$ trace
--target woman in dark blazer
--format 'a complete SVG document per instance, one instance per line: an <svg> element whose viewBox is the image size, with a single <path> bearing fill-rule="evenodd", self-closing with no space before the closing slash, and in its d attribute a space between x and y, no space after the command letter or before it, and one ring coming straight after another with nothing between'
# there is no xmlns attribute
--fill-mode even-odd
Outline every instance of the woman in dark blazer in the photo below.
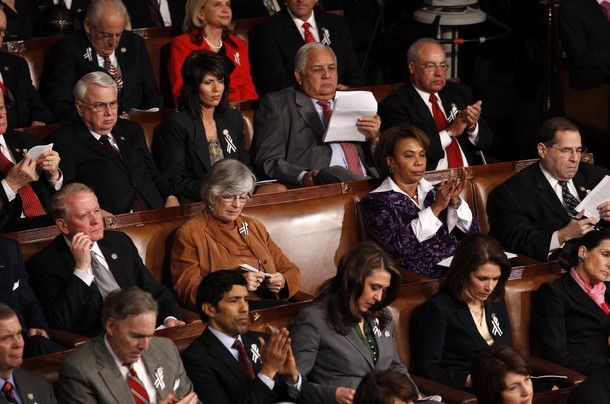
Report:
<svg viewBox="0 0 610 404"><path fill-rule="evenodd" d="M571 245L560 254L559 263L568 272L553 282L541 285L537 294L535 325L541 344L541 352L545 359L588 375L608 361L610 354L607 339L604 334L602 326L609 312L610 296L607 279L610 274L610 232L605 231L591 231Z"/></svg>
<svg viewBox="0 0 610 404"><path fill-rule="evenodd" d="M511 271L511 266L500 244L490 236L483 234L476 234L465 237L458 246L446 279L440 291L423 304L417 327L416 344L414 348L417 372L425 377L459 389L471 388L469 365L478 352L496 343L512 345L512 336L510 323L505 303L503 299L505 286Z"/></svg>
<svg viewBox="0 0 610 404"><path fill-rule="evenodd" d="M154 147L158 167L168 178L177 195L199 202L201 180L215 162L225 158L237 159L251 168L249 154L245 147L243 132L243 120L240 112L230 107L228 97L230 71L225 57L206 51L195 51L187 58L182 67L182 76L183 84L180 95L180 111L169 120L156 140Z"/></svg>

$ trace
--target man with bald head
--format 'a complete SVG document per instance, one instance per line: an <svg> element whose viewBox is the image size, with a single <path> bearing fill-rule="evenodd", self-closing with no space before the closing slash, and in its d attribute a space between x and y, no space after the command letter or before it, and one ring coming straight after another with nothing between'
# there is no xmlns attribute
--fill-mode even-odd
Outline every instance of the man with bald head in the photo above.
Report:
<svg viewBox="0 0 610 404"><path fill-rule="evenodd" d="M119 88L119 115L133 108L140 109L148 109L162 106L162 99L155 81L151 64L144 40L138 35L126 30L131 23L124 5L120 0L93 0L88 8L83 30L74 33L56 43L51 50L49 63L45 63L45 68L40 87L43 98L57 119L66 122L76 117L72 89L77 81L85 74L94 71L106 71L115 79Z"/></svg>
<svg viewBox="0 0 610 404"><path fill-rule="evenodd" d="M430 146L427 152L427 170L437 170L478 164L482 162L478 151L490 149L493 135L490 129L481 117L482 101L474 102L471 89L465 85L447 81L446 76L448 66L444 49L436 40L429 38L422 38L413 43L407 53L410 81L382 100L379 105L379 114L383 120L382 131L398 123L410 124L424 131L430 139Z"/></svg>

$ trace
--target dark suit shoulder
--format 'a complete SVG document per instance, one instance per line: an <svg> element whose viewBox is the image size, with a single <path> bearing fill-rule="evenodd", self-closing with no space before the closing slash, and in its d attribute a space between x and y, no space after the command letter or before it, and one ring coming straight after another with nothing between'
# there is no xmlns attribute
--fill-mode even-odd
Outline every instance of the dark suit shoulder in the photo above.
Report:
<svg viewBox="0 0 610 404"><path fill-rule="evenodd" d="M7 141L10 148L10 144L16 145L22 147L30 147L42 144L42 141L37 137L28 133L18 132L9 128L3 135Z"/></svg>

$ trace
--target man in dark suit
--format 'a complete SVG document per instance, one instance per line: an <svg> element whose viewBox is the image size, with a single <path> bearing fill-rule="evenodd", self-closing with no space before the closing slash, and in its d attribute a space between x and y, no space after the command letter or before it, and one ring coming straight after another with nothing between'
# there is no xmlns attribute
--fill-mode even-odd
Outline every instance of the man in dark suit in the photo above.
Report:
<svg viewBox="0 0 610 404"><path fill-rule="evenodd" d="M285 8L285 3L281 0L231 0L231 7L233 20L242 19L257 18L268 17Z"/></svg>
<svg viewBox="0 0 610 404"><path fill-rule="evenodd" d="M202 279L197 291L197 306L203 321L208 324L202 335L189 346L182 356L187 373L193 383L196 393L208 402L218 404L278 402L283 397L291 402L300 399L309 403L302 390L308 386L297 370L292 353L288 330L275 331L267 341L269 335L248 331L249 315L247 282L243 276L235 271L223 270L213 272Z"/></svg>
<svg viewBox="0 0 610 404"><path fill-rule="evenodd" d="M356 126L366 133L368 142L344 142L324 143L323 138L326 124L334 106L334 99L337 88L337 60L331 48L317 41L303 46L297 53L295 73L300 89L289 88L268 94L262 98L255 117L255 135L253 140L255 168L260 176L300 186L309 186L361 179L365 176L377 178L378 174L373 165L369 142L376 143L379 138L380 120L378 116L362 116L357 119Z"/></svg>
<svg viewBox="0 0 610 404"><path fill-rule="evenodd" d="M68 356L62 363L59 370L59 381L60 395L63 403L134 403L184 404L194 404L198 402L191 383L186 374L175 345L171 340L154 336L157 313L157 304L150 295L135 287L112 291L104 301L103 314L104 334L88 341L77 351Z"/></svg>
<svg viewBox="0 0 610 404"><path fill-rule="evenodd" d="M0 391L0 403L13 403L20 402L24 404L47 403L56 403L51 383L42 376L19 368L23 361L23 354L24 344L21 324L15 312L7 304L0 303ZM20 401L15 400L18 396Z"/></svg>
<svg viewBox="0 0 610 404"><path fill-rule="evenodd" d="M608 81L610 77L610 12L603 8L602 4L609 1L585 0L572 0L562 2L560 8L560 31L564 49L567 54L570 65L570 86L578 89L594 87Z"/></svg>
<svg viewBox="0 0 610 404"><path fill-rule="evenodd" d="M356 87L365 85L365 79L360 67L354 50L348 25L344 17L313 10L318 0L286 0L287 9L278 12L254 29L254 40L251 45L249 54L251 63L253 79L258 93L267 93L289 87L293 87L296 83L294 75L294 57L301 46L311 41L320 42L332 48L336 55L339 89L344 89L345 86ZM302 24L309 24L309 28L305 30Z"/></svg>
<svg viewBox="0 0 610 404"><path fill-rule="evenodd" d="M132 28L142 28L160 26L170 26L175 27L174 33L178 34L183 33L181 29L185 15L186 0L123 0L131 20ZM151 11L150 1L156 2L152 4L159 5L158 11Z"/></svg>
<svg viewBox="0 0 610 404"><path fill-rule="evenodd" d="M539 130L537 150L541 161L526 168L496 188L489 198L490 234L497 238L505 248L543 261L556 258L558 252L567 242L581 237L596 228L597 218L583 216L584 212L577 212L574 208L610 171L604 168L590 164L579 164L582 154L587 151L582 145L581 137L576 125L564 118L557 117L546 121ZM601 220L597 225L606 227L610 221L610 200L597 206Z"/></svg>
<svg viewBox="0 0 610 404"><path fill-rule="evenodd" d="M25 345L23 357L26 358L54 352L63 351L62 347L53 341L49 340L47 323L44 316L44 312L29 284L29 277L25 269L20 248L17 242L11 239L0 238L0 302L10 306L18 318L22 328Z"/></svg>
<svg viewBox="0 0 610 404"><path fill-rule="evenodd" d="M568 404L606 404L610 402L610 361L607 359L602 367L588 376L585 381L579 384L570 395L568 402ZM610 316L606 316L603 327L607 342L610 348Z"/></svg>
<svg viewBox="0 0 610 404"><path fill-rule="evenodd" d="M41 80L40 91L43 98L57 119L66 122L76 117L72 92L74 85L84 74L94 71L108 71L117 82L119 87L119 113L129 112L132 108L147 109L161 107L163 101L155 81L151 63L144 40L138 35L125 29L128 18L127 11L120 0L93 0L88 8L83 30L78 31L59 41L53 46Z"/></svg>
<svg viewBox="0 0 610 404"><path fill-rule="evenodd" d="M170 327L182 324L180 309L167 288L157 283L142 261L133 242L126 234L119 232L104 232L101 211L93 190L84 184L74 183L66 185L54 195L52 207L58 228L62 232L52 242L28 261L27 266L32 287L44 308L47 319L51 327L70 331L90 337L98 335L102 330L101 315L102 303L106 295L113 290L130 286L137 286L153 295L160 308L159 325Z"/></svg>
<svg viewBox="0 0 610 404"><path fill-rule="evenodd" d="M60 161L59 154L53 150L44 151L35 161L26 151L42 143L36 136L7 129L7 112L3 97L0 90L0 229L2 233L52 225L52 220L49 213L51 195L63 185L63 176L58 167ZM40 180L39 174L45 177Z"/></svg>
<svg viewBox="0 0 610 404"><path fill-rule="evenodd" d="M146 142L142 128L136 123L123 119L118 119L117 110L117 84L106 72L93 72L84 76L75 86L76 108L81 119L66 125L46 138L47 142L52 143L62 157L60 168L64 174L66 183L77 181L87 184L95 189L102 209L115 214L179 205L178 199L173 195L168 180L158 171Z"/></svg>
<svg viewBox="0 0 610 404"><path fill-rule="evenodd" d="M410 47L407 55L410 81L382 100L379 105L379 113L383 122L382 131L398 123L410 124L424 131L430 139L430 146L427 152L427 170L437 170L462 166L480 164L479 150L486 150L491 146L493 134L485 122L480 118L482 101L473 102L472 90L464 85L445 81L447 66L445 52L438 42L429 38L421 38Z"/></svg>
<svg viewBox="0 0 610 404"><path fill-rule="evenodd" d="M8 117L8 128L19 128L33 126L39 126L53 121L53 116L40 97L31 80L30 71L26 61L22 58L5 52L0 52L0 81L5 88L0 87L7 104L11 108L7 111ZM7 25L6 15L0 8L0 30L7 30ZM0 47L2 44L5 36L0 36Z"/></svg>

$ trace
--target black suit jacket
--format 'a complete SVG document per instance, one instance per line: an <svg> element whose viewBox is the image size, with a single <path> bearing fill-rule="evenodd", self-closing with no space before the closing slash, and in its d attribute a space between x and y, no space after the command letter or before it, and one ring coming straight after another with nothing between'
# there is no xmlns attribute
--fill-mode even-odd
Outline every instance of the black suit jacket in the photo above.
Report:
<svg viewBox="0 0 610 404"><path fill-rule="evenodd" d="M143 129L136 123L120 118L111 132L119 147L122 160L93 137L85 125L80 121L74 121L64 126L46 138L49 143L54 143L54 147L61 155L60 168L64 175L64 183L79 182L84 183L94 188L101 208L115 214L126 213L130 211L137 190L151 209L162 208L166 199L172 192L167 179L158 171L146 142Z"/></svg>
<svg viewBox="0 0 610 404"><path fill-rule="evenodd" d="M459 389L463 389L467 378L470 373L470 363L477 353L489 347L479 332L467 305L454 299L447 292L440 292L425 302L419 316L415 351L417 373L425 377ZM512 346L513 342L510 321L504 299L485 308L485 316L489 332L496 343ZM497 320L497 328L493 326Z"/></svg>
<svg viewBox="0 0 610 404"><path fill-rule="evenodd" d="M50 50L49 61L46 65L41 79L40 92L44 100L53 113L56 119L66 122L76 117L73 95L73 87L80 78L87 73L95 71L106 71L98 64L97 55L83 29L57 42ZM124 31L115 53L117 58L124 84L122 91L120 111L128 111L133 108L144 109L163 106L163 101L155 80L150 59L143 38L130 31Z"/></svg>
<svg viewBox="0 0 610 404"><path fill-rule="evenodd" d="M285 392L285 383L283 378L278 376L275 381L275 386L272 391L256 376L253 381L246 375L233 355L207 327L200 337L192 342L182 355L183 364L198 396L207 402L218 404L259 404L276 402L290 399ZM249 331L241 336L243 344L250 357L254 367L255 375L263 368L260 358L255 359L254 351L260 352L258 337L263 337L266 341L269 335L256 332ZM310 388L304 378L302 378L302 396L300 402L313 402L306 398Z"/></svg>
<svg viewBox="0 0 610 404"><path fill-rule="evenodd" d="M254 18L269 17L268 9L264 6L263 0L231 0L231 7L233 15L233 20L242 19ZM278 0L278 5L283 9L285 8L285 4L283 0Z"/></svg>
<svg viewBox="0 0 610 404"><path fill-rule="evenodd" d="M7 88L9 92L9 96L5 98L5 104L10 105L10 109L7 110L8 128L16 128L29 127L34 120L48 123L53 121L53 116L51 112L44 103L32 83L29 68L25 59L4 52L0 52L0 70L4 84Z"/></svg>
<svg viewBox="0 0 610 404"><path fill-rule="evenodd" d="M249 55L251 63L253 79L258 93L265 93L297 85L294 73L294 57L301 46L305 44L304 40L286 9L275 14L254 29L254 40L250 47ZM337 57L337 63L338 83L354 87L365 85L365 79L354 51L348 25L344 17L332 14L314 11L315 18L318 28L320 41L324 43L325 31L328 35L330 45Z"/></svg>
<svg viewBox="0 0 610 404"><path fill-rule="evenodd" d="M94 282L89 286L74 274L75 260L63 235L59 235L46 247L30 259L27 264L32 286L45 310L46 317L51 327L70 331L90 337L97 335L102 331L101 315L102 295ZM126 234L119 232L106 232L98 244L106 260L115 279L120 287L136 286L151 294L159 305L158 326L170 315L182 319L180 310L169 289L157 282L143 263L133 242Z"/></svg>
<svg viewBox="0 0 610 404"><path fill-rule="evenodd" d="M570 85L574 88L590 88L607 81L610 74L610 23L601 7L596 0L570 0L562 2L560 9L560 30L564 48L570 62Z"/></svg>
<svg viewBox="0 0 610 404"><path fill-rule="evenodd" d="M123 0L125 7L126 7L132 23L132 28L141 28L152 27L153 25L151 21L150 14L147 3L147 1L139 0ZM169 8L171 20L171 26L176 28L173 33L177 34L183 33L181 29L185 15L186 0L167 0Z"/></svg>
<svg viewBox="0 0 610 404"><path fill-rule="evenodd" d="M169 181L177 195L197 201L201 199L200 190L202 179L211 168L210 153L205 131L201 118L194 118L188 111L181 111L171 117L160 134L156 137L154 147L156 160L159 168ZM217 135L224 157L236 159L250 167L250 155L246 149L243 134L243 120L240 112L234 109L228 109L223 113L216 113L215 118L217 129ZM231 144L226 140L230 138Z"/></svg>
<svg viewBox="0 0 610 404"><path fill-rule="evenodd" d="M534 323L540 339L540 346L543 358L587 375L599 368L608 361L610 350L602 328L607 315L582 289L571 276L569 272L553 282L542 284L537 292L536 314ZM605 282L607 287L605 301L610 302L610 282Z"/></svg>
<svg viewBox="0 0 610 404"><path fill-rule="evenodd" d="M430 146L427 154L427 170L435 170L439 160L445 156L445 151L442 147L440 137L432 113L415 89L411 83L407 83L382 100L379 104L378 113L382 120L382 131L398 123L410 124L422 130L427 134L430 141ZM469 165L482 164L477 150L488 150L492 145L493 133L484 120L480 118L479 125L478 142L476 146L471 143L466 133L456 137ZM468 86L461 84L447 82L444 88L438 92L446 114L450 113L453 103L459 111L474 103L472 92Z"/></svg>
<svg viewBox="0 0 610 404"><path fill-rule="evenodd" d="M29 284L29 276L25 269L21 251L17 242L12 239L0 238L0 302L8 305L15 311L25 333L30 328L35 328L48 330L48 326L44 316L44 312Z"/></svg>
<svg viewBox="0 0 610 404"><path fill-rule="evenodd" d="M549 247L552 235L556 231L567 225L570 220L566 209L549 184L537 163L526 168L496 188L490 196L488 203L488 210L490 225L490 234L497 238L506 249L517 252L544 261L548 260ZM590 164L582 163L573 179L574 184L581 200L585 197L587 192L593 189L605 175L610 175L610 171L604 168ZM601 221L600 224L606 226L607 222Z"/></svg>
<svg viewBox="0 0 610 404"><path fill-rule="evenodd" d="M598 370L591 374L586 380L579 384L569 396L568 404L606 404L610 402L610 363L606 362L601 369Z"/></svg>
<svg viewBox="0 0 610 404"><path fill-rule="evenodd" d="M19 195L9 203L8 198L3 188L0 185L0 232L4 233L21 230L45 226L53 225L53 221L50 215L46 215L32 218L20 218L23 209L21 199ZM42 144L39 138L29 134L9 130L3 135L10 150L17 163L22 160L24 150ZM39 180L30 182L30 184L46 212L50 212L51 196L54 190L47 181L45 176L41 175ZM0 171L0 179L5 178L4 174Z"/></svg>

